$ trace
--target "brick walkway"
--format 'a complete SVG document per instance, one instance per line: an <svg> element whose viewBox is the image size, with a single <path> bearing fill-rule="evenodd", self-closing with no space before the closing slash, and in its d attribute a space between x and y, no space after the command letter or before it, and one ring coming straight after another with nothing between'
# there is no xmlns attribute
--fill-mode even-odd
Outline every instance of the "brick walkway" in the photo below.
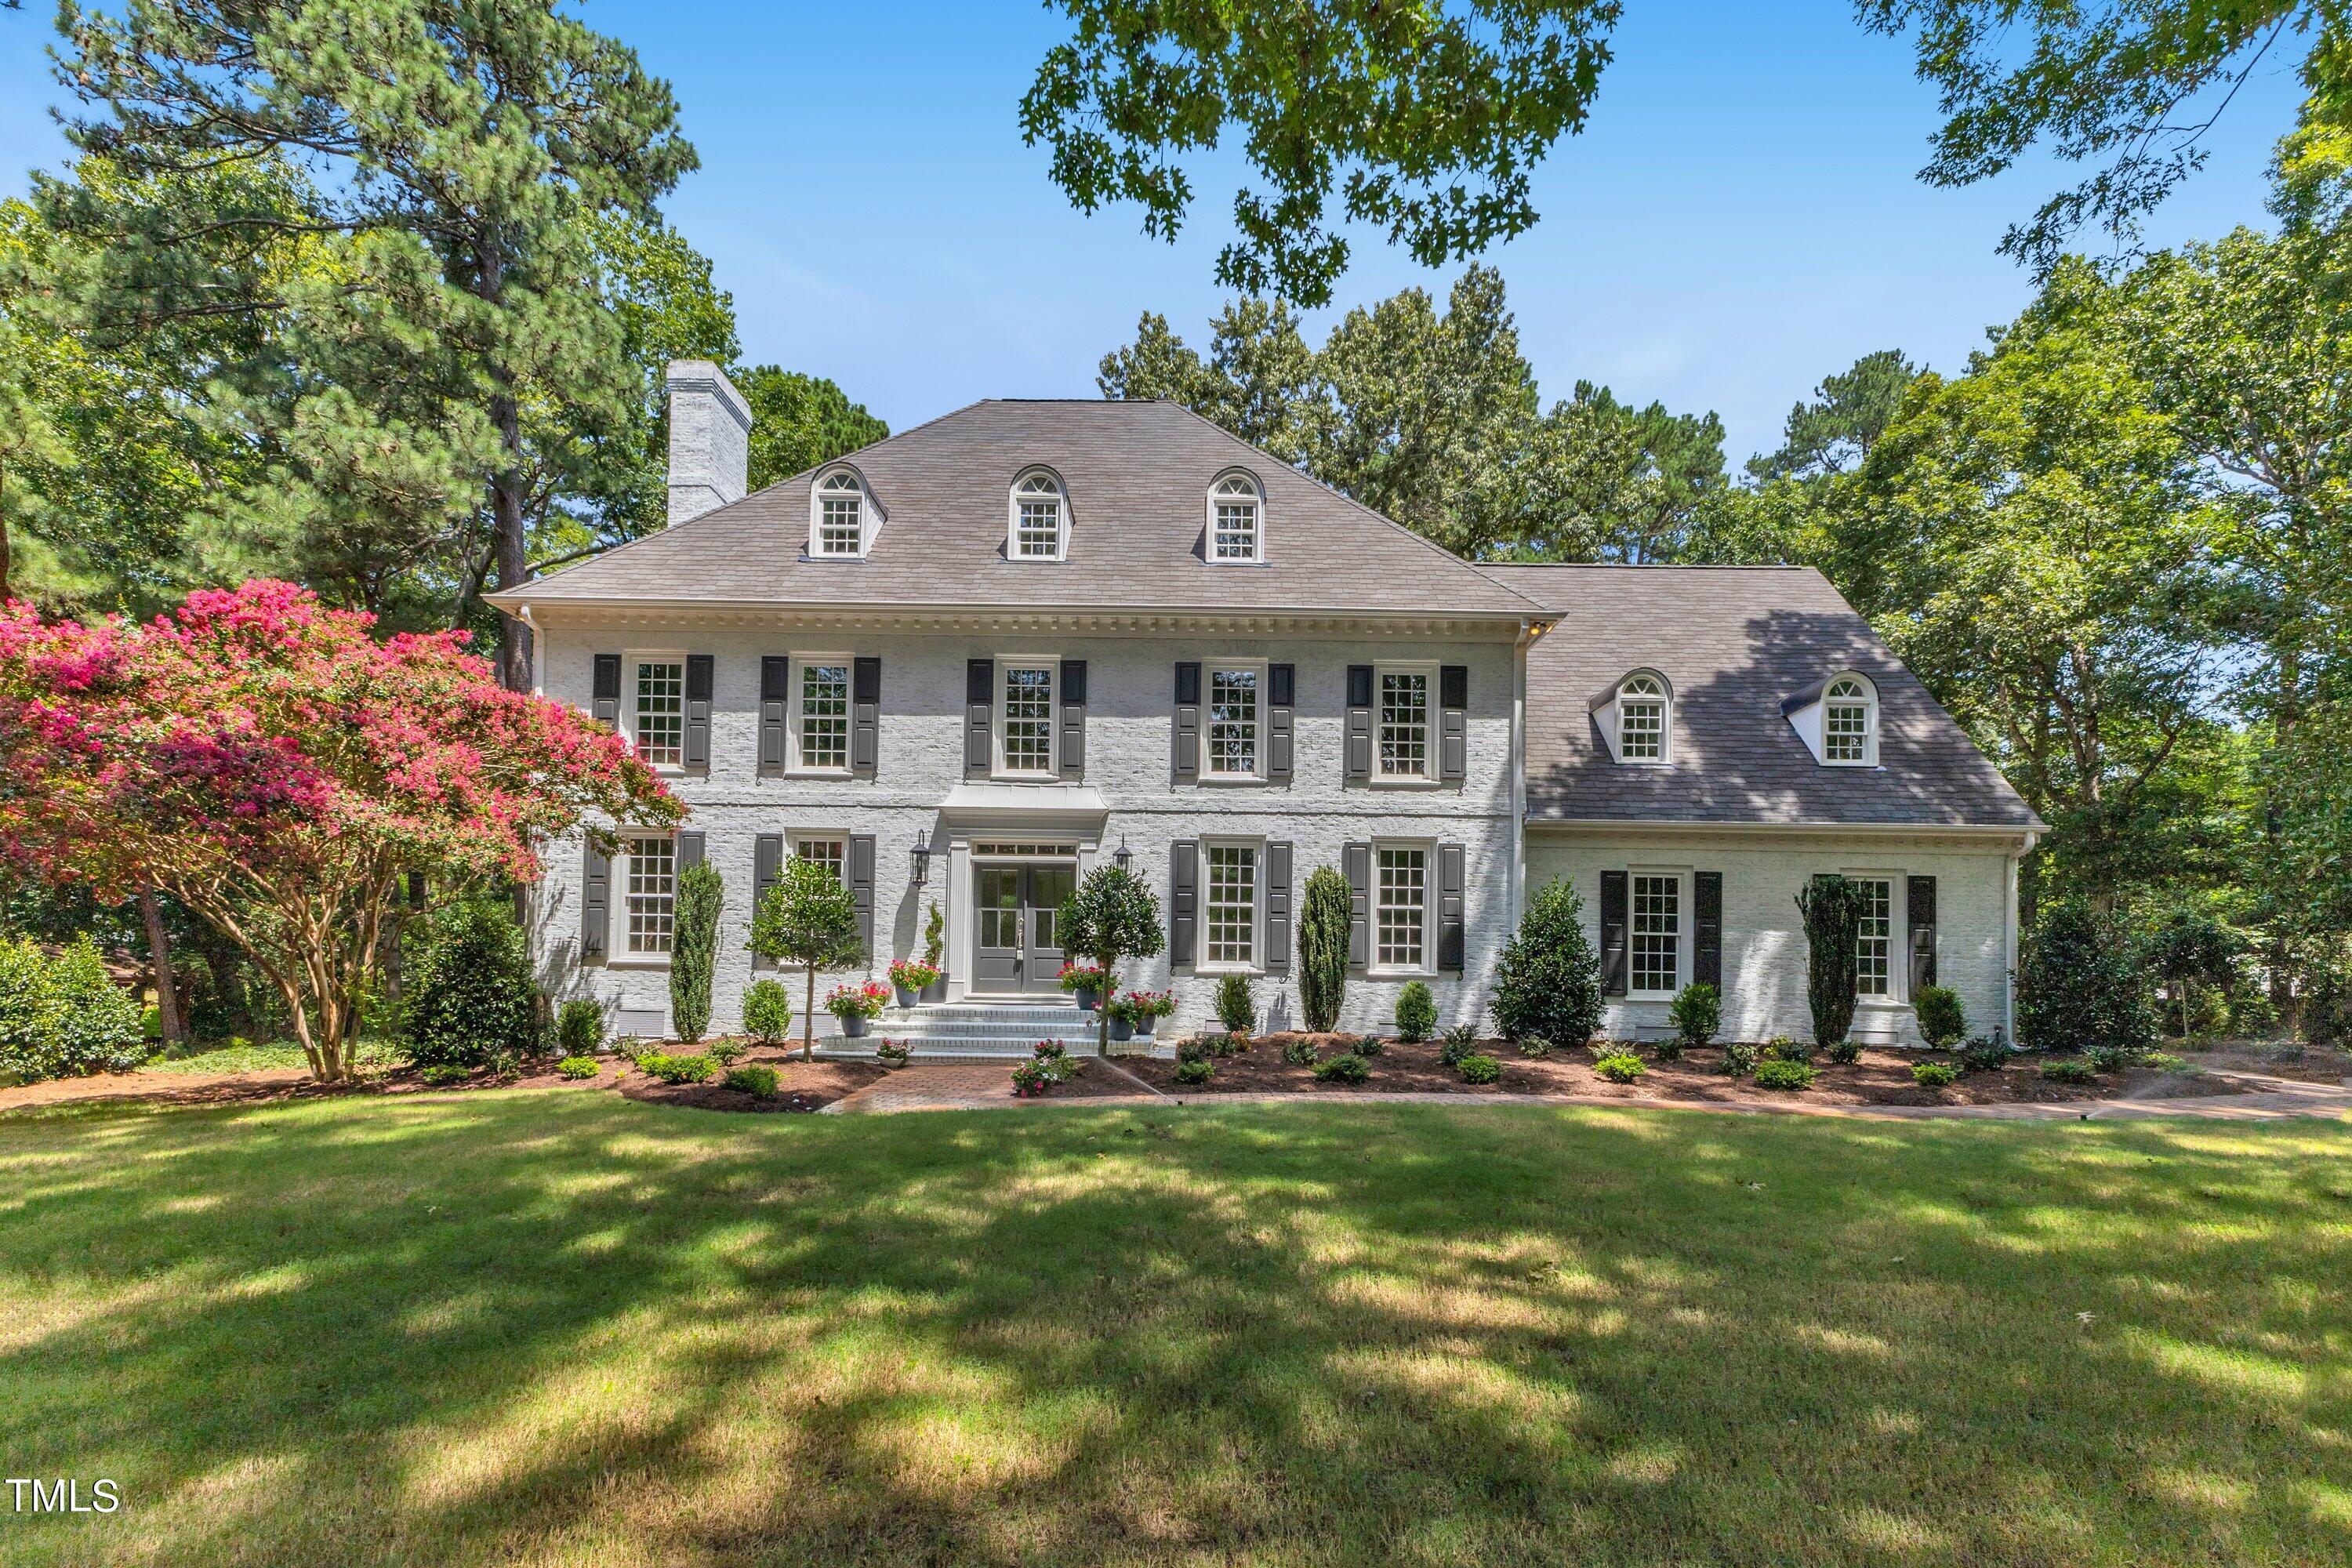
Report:
<svg viewBox="0 0 2352 1568"><path fill-rule="evenodd" d="M1013 1060L918 1062L893 1073L823 1109L833 1113L883 1112L925 1110L1029 1107L1043 1104L1113 1104L1148 1102L1164 1098L1115 1063L1102 1058L1087 1058L1081 1079L1042 1098L1021 1099L1013 1094L1010 1078Z"/></svg>

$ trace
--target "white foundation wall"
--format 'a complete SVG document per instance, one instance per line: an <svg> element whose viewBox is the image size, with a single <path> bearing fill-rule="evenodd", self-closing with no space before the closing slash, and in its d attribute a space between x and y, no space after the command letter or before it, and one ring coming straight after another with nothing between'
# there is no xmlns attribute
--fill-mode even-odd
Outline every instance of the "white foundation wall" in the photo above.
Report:
<svg viewBox="0 0 2352 1568"><path fill-rule="evenodd" d="M1465 970L1425 974L1445 1024L1481 1018L1496 958L1508 933L1517 864L1511 735L1517 658L1514 643L1182 636L1049 638L732 627L684 631L561 626L540 628L538 674L544 695L588 710L596 653L636 653L709 654L715 659L709 771L669 776L726 887L711 1014L715 1032L739 1027L742 991L759 974L747 950L756 838L764 833L872 834L876 840L874 977L884 978L890 960L920 952L929 905L942 905L951 979L970 948L969 860L952 847L991 837L1049 837L1078 845L1080 874L1123 845L1167 912L1171 843L1205 837L1257 837L1292 845L1294 912L1315 868L1339 867L1347 841L1388 838L1463 844L1465 853ZM1085 785L1098 792L1109 810L1080 824L1059 820L950 820L940 807L963 776L964 681L969 658L1085 658L1089 665ZM1297 667L1294 775L1289 784L1177 784L1172 781L1173 667L1178 660L1289 662ZM1410 659L1468 667L1465 780L1405 787L1344 781L1345 667ZM760 774L757 765L760 659L792 653L882 658L876 775L870 779ZM594 995L646 1035L667 1031L668 965L620 957L579 963L583 848L577 837L549 846L532 907L543 984L551 996ZM1121 965L1122 988L1175 989L1179 1011L1165 1027L1184 1033L1213 1020L1219 976L1174 968L1164 952ZM1350 975L1341 1027L1387 1027L1404 977ZM1294 973L1255 978L1263 1025L1279 1028L1298 1020ZM918 836L933 847L923 888L911 883ZM831 985L864 971L821 975L817 1001ZM800 975L782 973L797 1008L803 997ZM834 1032L832 1017L819 1013L818 1033Z"/></svg>
<svg viewBox="0 0 2352 1568"><path fill-rule="evenodd" d="M1816 874L1868 872L1895 878L1893 942L1895 1000L1862 1002L1853 1032L1860 1038L1916 1045L1919 1040L1910 1002L1903 878L1927 875L1937 879L1937 979L1959 994L1970 1035L2008 1028L2012 935L2012 843L1959 839L1946 836L1840 835L1815 830L1706 834L1615 833L1606 829L1553 830L1531 825L1527 838L1527 896L1530 899L1555 878L1570 880L1582 902L1585 926L1596 943L1602 870L1714 871L1723 877L1723 1038L1761 1041L1780 1034L1803 1041L1813 1037L1806 998L1807 949L1794 898ZM1603 1034L1613 1038L1654 1038L1672 1032L1665 1002L1612 997L1604 1009Z"/></svg>

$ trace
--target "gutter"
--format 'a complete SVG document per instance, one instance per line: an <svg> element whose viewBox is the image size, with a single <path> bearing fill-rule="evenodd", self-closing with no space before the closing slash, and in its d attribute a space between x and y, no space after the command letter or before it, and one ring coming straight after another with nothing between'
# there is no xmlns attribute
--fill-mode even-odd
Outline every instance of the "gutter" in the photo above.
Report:
<svg viewBox="0 0 2352 1568"><path fill-rule="evenodd" d="M1557 617L1537 619L1522 609L1380 608L1333 606L1270 608L1246 605L1172 605L1040 603L1016 605L988 601L822 601L666 599L641 596L582 598L565 596L534 599L527 587L482 595L484 602L529 621L534 613L576 609L630 613L754 615L782 618L823 615L884 616L1172 616L1422 621L1435 619L1473 620L1548 628Z"/></svg>
<svg viewBox="0 0 2352 1568"><path fill-rule="evenodd" d="M1769 835L1804 833L1895 837L1945 836L1991 839L2020 844L2019 855L2028 851L2047 826L2037 821L2030 825L1858 822L1821 819L1790 822L1685 819L1549 818L1530 816L1525 820L1528 832L1659 834L1712 833Z"/></svg>

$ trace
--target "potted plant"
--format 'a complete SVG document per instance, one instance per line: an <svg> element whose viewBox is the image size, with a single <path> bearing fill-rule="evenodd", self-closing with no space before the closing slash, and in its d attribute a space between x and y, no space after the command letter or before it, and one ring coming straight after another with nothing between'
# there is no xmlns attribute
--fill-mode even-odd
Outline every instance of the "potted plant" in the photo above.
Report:
<svg viewBox="0 0 2352 1568"><path fill-rule="evenodd" d="M1071 962L1064 964L1059 973L1060 988L1076 998L1082 1010L1090 1011L1095 1009L1104 988L1104 971L1092 963Z"/></svg>
<svg viewBox="0 0 2352 1568"><path fill-rule="evenodd" d="M1173 990L1161 992L1136 991L1129 993L1124 999L1131 1024L1133 1037L1148 1041L1154 1037L1158 1019L1172 1016L1176 1005Z"/></svg>
<svg viewBox="0 0 2352 1568"><path fill-rule="evenodd" d="M919 1001L929 1004L937 1004L945 1000L945 974L943 965L944 934L943 916L939 903L935 900L930 903L924 931L925 946L922 963L934 972L934 978L920 989Z"/></svg>
<svg viewBox="0 0 2352 1568"><path fill-rule="evenodd" d="M877 1048L877 1058L886 1068L894 1069L905 1066L910 1056L910 1048L908 1043L884 1038Z"/></svg>
<svg viewBox="0 0 2352 1568"><path fill-rule="evenodd" d="M1131 993L1125 995L1112 995L1103 1005L1108 1021L1109 1037L1114 1042L1127 1042L1134 1036L1139 1016L1135 994Z"/></svg>
<svg viewBox="0 0 2352 1568"><path fill-rule="evenodd" d="M907 959L894 962L888 971L898 1006L905 1010L915 1005L920 994L940 979L940 973L930 963L918 959Z"/></svg>
<svg viewBox="0 0 2352 1568"><path fill-rule="evenodd" d="M888 990L878 982L867 981L856 985L845 984L835 986L827 996L825 1006L840 1022L845 1035L850 1037L863 1037L869 1021L881 1016L889 995Z"/></svg>

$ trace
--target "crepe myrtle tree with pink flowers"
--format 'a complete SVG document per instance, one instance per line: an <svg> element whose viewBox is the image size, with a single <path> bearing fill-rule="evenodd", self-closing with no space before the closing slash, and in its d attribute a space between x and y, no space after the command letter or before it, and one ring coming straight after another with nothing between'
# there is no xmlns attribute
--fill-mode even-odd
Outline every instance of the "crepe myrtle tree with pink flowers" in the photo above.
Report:
<svg viewBox="0 0 2352 1568"><path fill-rule="evenodd" d="M238 946L279 993L316 1078L331 1083L350 1076L358 1001L376 974L381 934L404 872L458 884L536 879L541 844L581 827L609 840L614 826L671 827L684 809L618 736L572 709L500 687L489 663L467 652L466 632L375 637L372 616L324 607L310 591L263 580L192 594L177 612L148 622L47 620L18 601L0 609L0 853L20 871L90 886L103 899L150 887L169 892Z"/></svg>

